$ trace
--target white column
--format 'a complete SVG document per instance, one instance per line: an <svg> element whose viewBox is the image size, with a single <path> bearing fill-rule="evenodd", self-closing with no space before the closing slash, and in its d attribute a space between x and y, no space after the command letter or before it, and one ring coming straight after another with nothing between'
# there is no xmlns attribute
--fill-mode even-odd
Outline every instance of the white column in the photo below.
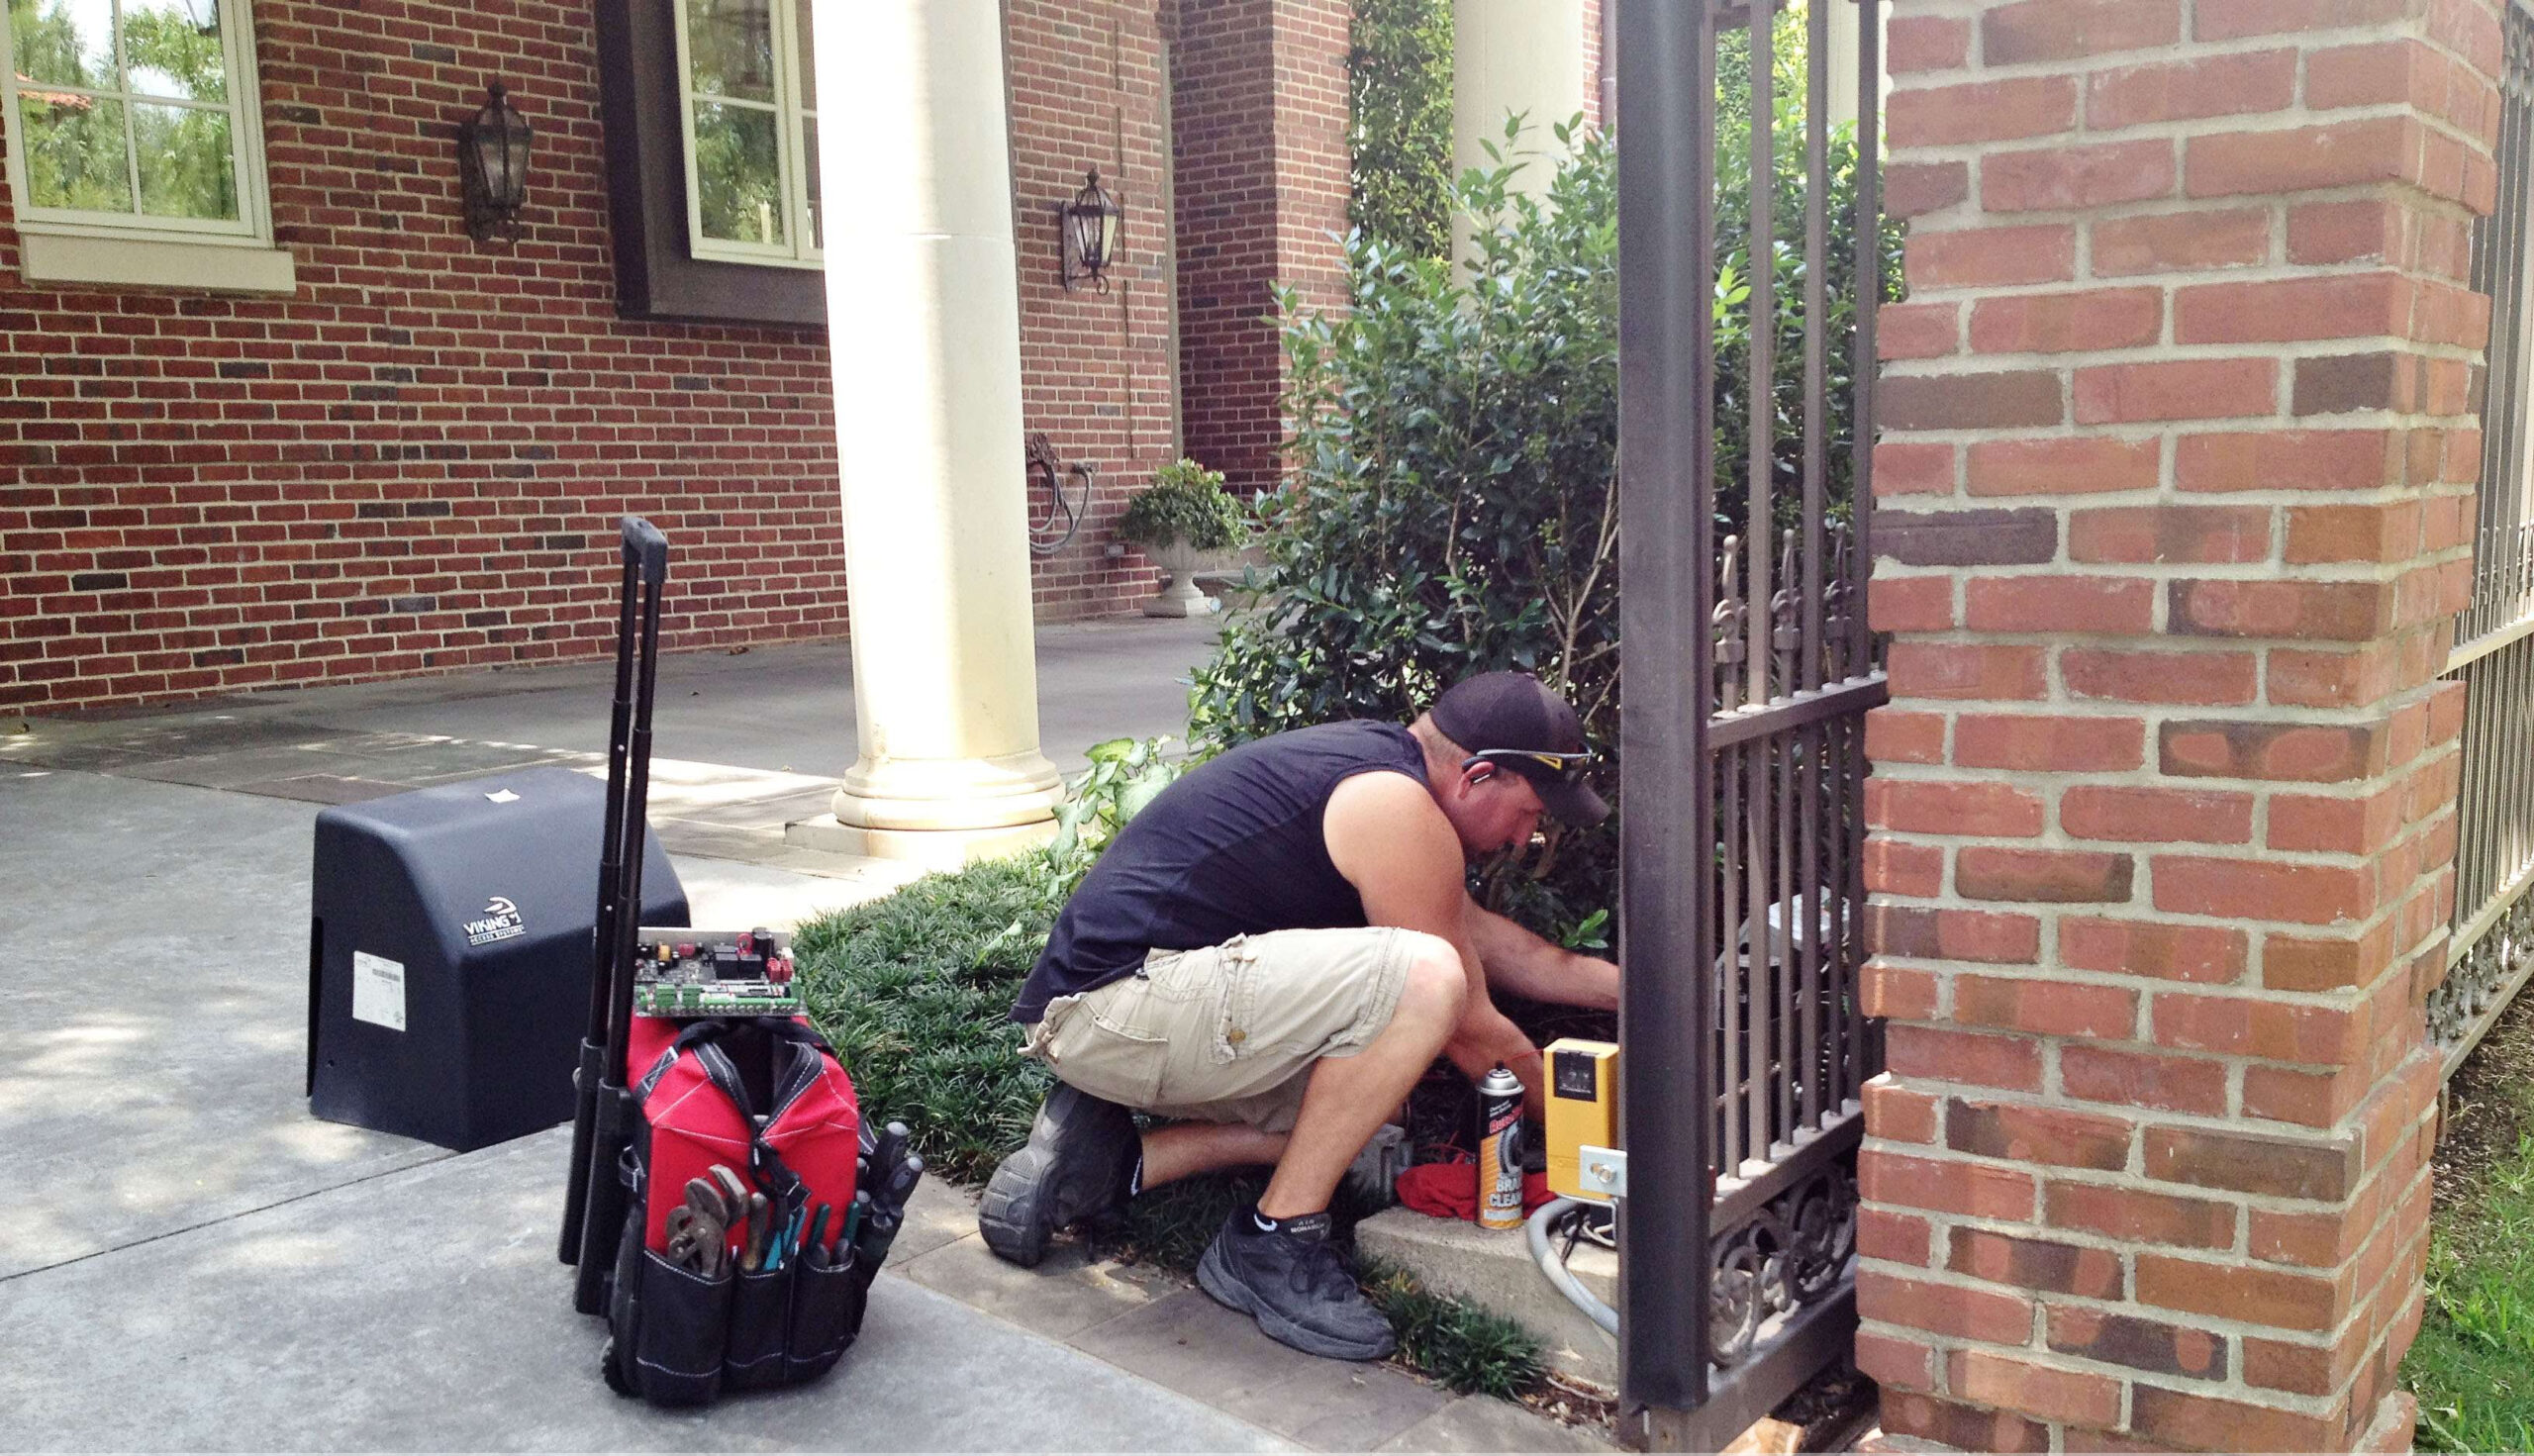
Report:
<svg viewBox="0 0 2534 1456"><path fill-rule="evenodd" d="M828 100L823 154L828 322L844 524L859 756L832 800L834 820L792 826L796 841L944 866L1046 838L1063 792L1058 770L1040 753L1024 499L1020 316L998 0L815 0L818 93Z"/></svg>
<svg viewBox="0 0 2534 1456"><path fill-rule="evenodd" d="M1586 110L1585 22L1582 0L1454 0L1453 80L1454 176L1469 168L1493 167L1483 147L1491 142L1502 150L1508 114L1522 113L1528 128L1515 150L1539 153L1526 159L1509 153L1505 159L1526 161L1514 180L1515 190L1541 195L1564 156L1552 130ZM1456 235L1456 253L1467 255L1469 240Z"/></svg>
<svg viewBox="0 0 2534 1456"><path fill-rule="evenodd" d="M1888 28L1889 15L1879 0L1812 0L1826 7L1829 33L1829 82L1831 90L1830 120L1836 124L1856 121L1859 92L1858 73L1861 60L1860 29L1862 18L1861 4L1873 4L1876 10L1879 42ZM1881 92L1887 97L1891 88L1888 70L1882 77ZM1884 53L1879 43L1878 54Z"/></svg>

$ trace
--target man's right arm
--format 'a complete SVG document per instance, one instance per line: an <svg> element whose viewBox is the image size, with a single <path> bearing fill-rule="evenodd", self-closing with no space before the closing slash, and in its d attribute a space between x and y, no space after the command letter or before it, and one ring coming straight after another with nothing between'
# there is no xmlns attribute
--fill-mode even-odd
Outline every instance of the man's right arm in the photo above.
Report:
<svg viewBox="0 0 2534 1456"><path fill-rule="evenodd" d="M1331 860L1362 898L1368 923L1423 930L1452 943L1469 984L1461 1019L1442 1050L1456 1065L1475 1078L1500 1061L1513 1068L1535 1092L1538 1081L1537 1052L1526 1036L1493 1005L1466 913L1466 864L1457 835L1423 785L1399 773L1363 773L1340 783L1324 814L1323 828Z"/></svg>

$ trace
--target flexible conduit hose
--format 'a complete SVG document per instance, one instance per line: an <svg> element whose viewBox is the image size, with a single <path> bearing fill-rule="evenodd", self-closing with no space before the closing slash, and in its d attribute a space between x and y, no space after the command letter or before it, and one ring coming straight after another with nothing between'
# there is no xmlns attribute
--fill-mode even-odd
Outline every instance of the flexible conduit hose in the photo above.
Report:
<svg viewBox="0 0 2534 1456"><path fill-rule="evenodd" d="M1548 1231L1550 1224L1567 1212L1579 1209L1582 1202L1570 1197L1560 1197L1552 1200L1531 1213L1526 1221L1526 1235L1531 1254L1543 1273L1554 1286L1606 1332L1615 1337L1618 1332L1618 1317L1615 1311L1582 1285L1551 1250Z"/></svg>

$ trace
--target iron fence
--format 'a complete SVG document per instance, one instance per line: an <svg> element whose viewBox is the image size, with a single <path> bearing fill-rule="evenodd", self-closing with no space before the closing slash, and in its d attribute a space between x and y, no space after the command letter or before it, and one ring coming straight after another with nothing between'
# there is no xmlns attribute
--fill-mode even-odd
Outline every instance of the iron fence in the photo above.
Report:
<svg viewBox="0 0 2534 1456"><path fill-rule="evenodd" d="M2446 979L2428 1000L2429 1032L2444 1050L2450 1076L2534 970L2534 10L2521 0L2507 9L2496 208L2476 227L2471 283L2492 300L2492 327L2484 375L2484 441L2473 598L2459 616L2446 677L2467 684L2466 718L2461 743L2456 900Z"/></svg>
<svg viewBox="0 0 2534 1456"><path fill-rule="evenodd" d="M1717 30L1747 26L1751 84L1745 258L1777 256L1774 0L1627 0L1618 17L1622 537L1622 1122L1629 1191L1620 1208L1622 1402L1647 1443L1665 1449L1716 1449L1846 1348L1854 1332L1854 1151L1861 1133L1860 1084L1878 1069L1879 1051L1856 995L1863 933L1863 714L1888 696L1865 620L1876 306L1884 287L1878 169L1877 0L1862 5L1853 186L1854 257L1830 256L1829 0L1807 7L1802 230L1789 297L1766 260L1748 266L1742 388L1720 379L1716 354ZM1783 442L1775 357L1782 328L1800 335L1802 384ZM1718 402L1747 415L1729 489L1717 486ZM1848 349L1846 399L1832 400L1832 349ZM1846 299L1829 295L1834 263L1846 272ZM1854 310L1844 338L1833 327L1837 303Z"/></svg>

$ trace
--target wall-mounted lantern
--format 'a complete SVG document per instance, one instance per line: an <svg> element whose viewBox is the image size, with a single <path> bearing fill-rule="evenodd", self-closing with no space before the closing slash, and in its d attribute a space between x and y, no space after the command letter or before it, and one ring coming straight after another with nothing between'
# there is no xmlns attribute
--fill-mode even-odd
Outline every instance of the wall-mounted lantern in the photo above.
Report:
<svg viewBox="0 0 2534 1456"><path fill-rule="evenodd" d="M488 103L458 129L458 148L467 230L477 241L516 241L524 231L519 217L526 198L532 132L528 122L506 101L506 89L498 80L487 85Z"/></svg>
<svg viewBox="0 0 2534 1456"><path fill-rule="evenodd" d="M1110 291L1106 272L1116 261L1123 215L1119 200L1100 186L1099 173L1094 169L1087 172L1087 185L1060 209L1061 281L1068 291L1085 279L1095 282L1102 293Z"/></svg>

